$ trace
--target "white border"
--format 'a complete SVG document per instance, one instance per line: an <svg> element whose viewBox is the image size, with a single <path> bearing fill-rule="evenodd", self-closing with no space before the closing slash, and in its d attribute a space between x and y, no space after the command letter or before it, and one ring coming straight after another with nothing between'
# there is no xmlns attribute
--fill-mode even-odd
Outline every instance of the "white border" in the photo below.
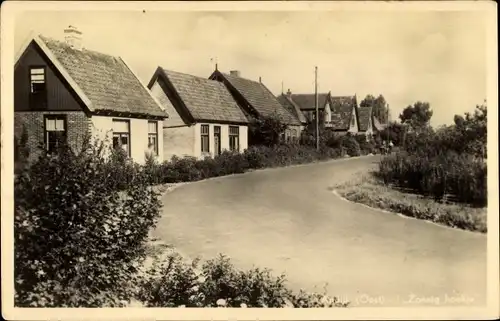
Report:
<svg viewBox="0 0 500 321"><path fill-rule="evenodd" d="M469 1L353 2L238 2L80 2L10 1L2 3L1 23L1 121L2 221L2 311L5 319L14 320L66 319L85 320L96 318L101 319L164 319L175 320L240 319L249 320L362 319L368 320L379 319L458 319L491 319L499 316L498 247L498 121L497 72L498 68L497 55L497 30L496 1ZM14 18L20 11L34 11L68 10L159 11L163 10L202 11L270 11L274 10L287 11L333 10L392 11L482 11L488 15L488 94L487 99L489 107L488 140L489 173L488 178L489 198L488 241L488 306L481 308L374 308L322 309L169 309L152 308L100 309L33 309L13 308L13 190L8 186L13 186L13 160L11 156L13 149L13 71L14 63L13 44Z"/></svg>

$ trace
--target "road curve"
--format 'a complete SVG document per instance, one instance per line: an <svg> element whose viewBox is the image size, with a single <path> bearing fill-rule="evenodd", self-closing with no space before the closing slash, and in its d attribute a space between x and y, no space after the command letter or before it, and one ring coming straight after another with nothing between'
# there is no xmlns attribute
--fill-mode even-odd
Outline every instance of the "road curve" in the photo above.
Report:
<svg viewBox="0 0 500 321"><path fill-rule="evenodd" d="M238 267L245 268L255 266L272 268L276 274L286 272L289 284L295 289L322 290L326 282L329 293L351 301L353 306L402 306L484 305L486 300L486 235L448 228L371 209L339 199L327 188L338 182L349 179L352 175L375 164L377 156L338 160L330 162L285 168L265 170L213 179L184 185L163 196L163 215L153 234L191 257L214 258L219 252L230 256Z"/></svg>

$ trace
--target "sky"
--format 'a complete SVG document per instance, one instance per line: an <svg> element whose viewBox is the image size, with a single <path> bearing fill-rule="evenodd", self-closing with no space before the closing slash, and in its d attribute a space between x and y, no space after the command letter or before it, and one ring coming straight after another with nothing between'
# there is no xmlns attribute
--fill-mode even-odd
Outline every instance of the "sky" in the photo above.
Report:
<svg viewBox="0 0 500 321"><path fill-rule="evenodd" d="M389 104L392 120L397 119L403 108L417 101L429 102L434 113L431 124L435 126L452 123L454 115L471 111L486 98L486 27L482 12L449 11L239 11L134 11L122 12L116 11L64 11L24 12L16 16L14 42L16 53L32 32L63 40L63 30L69 25L76 26L83 34L83 46L88 49L121 56L146 85L158 66L168 69L208 78L217 64L220 71L240 70L242 77L257 80L262 76L262 81L276 96L289 89L294 93L314 93L315 66L318 66L318 92L330 92L334 95L357 95L358 103L368 94L383 95Z"/></svg>

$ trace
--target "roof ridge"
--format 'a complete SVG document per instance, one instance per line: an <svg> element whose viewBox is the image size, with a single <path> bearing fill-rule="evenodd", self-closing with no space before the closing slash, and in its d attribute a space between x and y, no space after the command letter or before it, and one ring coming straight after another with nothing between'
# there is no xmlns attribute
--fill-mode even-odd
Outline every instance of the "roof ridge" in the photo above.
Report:
<svg viewBox="0 0 500 321"><path fill-rule="evenodd" d="M71 46L64 41L51 37L40 34L38 34L38 37L45 41L57 42L57 43L66 47L71 48ZM78 51L83 51L104 56L121 59L121 55L116 55L105 53L91 49L90 49L83 47Z"/></svg>
<svg viewBox="0 0 500 321"><path fill-rule="evenodd" d="M225 76L227 76L235 78L241 79L258 84L262 84L263 83L252 79L251 79L239 76L232 75L229 73L221 72L219 72Z"/></svg>
<svg viewBox="0 0 500 321"><path fill-rule="evenodd" d="M160 66L161 69L166 73L174 73L187 76L194 78L198 78L198 79L206 81L209 83L219 83L218 81L195 75L183 72L181 72L169 69L166 69Z"/></svg>
<svg viewBox="0 0 500 321"><path fill-rule="evenodd" d="M294 95L315 95L315 93L292 93L291 95L293 96ZM318 93L318 95L327 95L330 93L328 92L320 92L322 93Z"/></svg>

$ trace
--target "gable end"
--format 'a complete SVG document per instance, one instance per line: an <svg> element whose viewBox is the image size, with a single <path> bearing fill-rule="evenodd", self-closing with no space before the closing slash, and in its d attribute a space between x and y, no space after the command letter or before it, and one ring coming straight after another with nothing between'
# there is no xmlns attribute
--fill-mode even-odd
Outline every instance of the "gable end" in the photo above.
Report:
<svg viewBox="0 0 500 321"><path fill-rule="evenodd" d="M32 40L20 56L14 67L14 109L16 112L29 111L83 111L90 116L90 112L86 105L75 90L71 86L56 66L40 47L36 41ZM33 105L31 91L30 68L34 67L44 68L44 78L46 89L46 108L40 109Z"/></svg>

